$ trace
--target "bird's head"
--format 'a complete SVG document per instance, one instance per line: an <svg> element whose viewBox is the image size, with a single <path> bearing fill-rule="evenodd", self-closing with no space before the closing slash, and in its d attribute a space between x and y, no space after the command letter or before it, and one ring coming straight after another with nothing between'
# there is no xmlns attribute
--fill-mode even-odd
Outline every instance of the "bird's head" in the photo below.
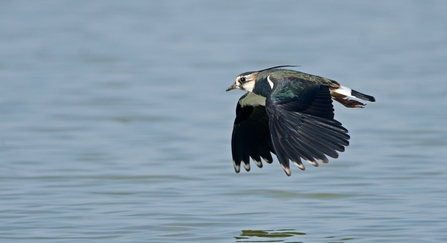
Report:
<svg viewBox="0 0 447 243"><path fill-rule="evenodd" d="M261 78L262 77L268 74L268 72L270 72L275 69L279 68L288 67L296 67L292 65L280 65L282 66L277 66L268 68L258 71L246 72L241 74L237 76L235 82L225 91L229 91L234 89L238 89L250 92L253 92L256 82L257 82L258 74L262 72Z"/></svg>
<svg viewBox="0 0 447 243"><path fill-rule="evenodd" d="M235 82L225 91L229 91L234 89L238 89L250 92L252 92L255 86L257 76L259 72L255 71L257 72L246 72L241 74L236 77Z"/></svg>

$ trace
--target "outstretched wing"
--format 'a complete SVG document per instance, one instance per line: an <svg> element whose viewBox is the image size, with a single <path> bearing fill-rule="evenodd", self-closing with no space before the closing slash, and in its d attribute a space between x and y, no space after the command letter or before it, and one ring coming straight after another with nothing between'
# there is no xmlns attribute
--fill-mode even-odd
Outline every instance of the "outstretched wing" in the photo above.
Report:
<svg viewBox="0 0 447 243"><path fill-rule="evenodd" d="M236 116L232 136L232 154L235 172L239 173L241 162L243 162L246 170L250 171L250 157L254 160L258 167L262 168L261 157L268 163L271 163L273 160L270 152L274 152L270 133L268 117L266 113L265 106L259 105L254 106L246 104L241 105L241 100L247 97L247 93L239 99L236 110Z"/></svg>
<svg viewBox="0 0 447 243"><path fill-rule="evenodd" d="M271 133L274 149L279 161L287 175L290 176L289 160L295 163L300 169L305 170L304 166L301 161L302 158L315 166L318 166L317 160L327 164L328 160L326 155L335 158L339 157L337 151L344 152L345 146L349 145L349 139L348 130L343 127L341 123L333 119L334 115L332 101L329 86L305 81L298 79L295 80L291 79L289 81L276 86L271 95L266 101L266 111L269 118L269 126Z"/></svg>

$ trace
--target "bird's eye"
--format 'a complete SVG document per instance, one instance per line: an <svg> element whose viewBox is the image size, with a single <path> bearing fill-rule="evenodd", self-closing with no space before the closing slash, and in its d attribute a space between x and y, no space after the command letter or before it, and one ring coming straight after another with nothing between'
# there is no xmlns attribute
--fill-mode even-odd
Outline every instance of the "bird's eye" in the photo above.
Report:
<svg viewBox="0 0 447 243"><path fill-rule="evenodd" d="M242 83L244 83L246 80L246 78L244 77L242 77L238 80Z"/></svg>

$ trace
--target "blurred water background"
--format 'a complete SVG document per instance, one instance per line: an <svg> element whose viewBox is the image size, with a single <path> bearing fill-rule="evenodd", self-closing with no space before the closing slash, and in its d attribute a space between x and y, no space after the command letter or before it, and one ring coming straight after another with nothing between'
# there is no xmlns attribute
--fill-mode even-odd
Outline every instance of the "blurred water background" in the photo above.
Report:
<svg viewBox="0 0 447 243"><path fill-rule="evenodd" d="M99 1L3 1L0 6L0 242L447 242L447 97L447 1ZM234 173L231 159L230 140L236 103L243 91L224 92L239 73L284 64L297 64L299 70L334 79L347 86L376 97L377 101L362 109L347 109L335 103L336 118L350 130L351 144L339 158L317 168L307 165L306 172L292 167L292 177L286 176L277 162L249 172Z"/></svg>

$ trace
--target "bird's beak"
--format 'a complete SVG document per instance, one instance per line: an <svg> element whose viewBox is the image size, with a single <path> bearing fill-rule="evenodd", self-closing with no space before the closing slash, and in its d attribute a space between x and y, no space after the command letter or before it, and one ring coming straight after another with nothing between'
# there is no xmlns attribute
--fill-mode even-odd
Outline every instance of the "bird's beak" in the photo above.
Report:
<svg viewBox="0 0 447 243"><path fill-rule="evenodd" d="M235 82L234 84L229 87L228 87L226 91L228 91L238 88L238 87Z"/></svg>

